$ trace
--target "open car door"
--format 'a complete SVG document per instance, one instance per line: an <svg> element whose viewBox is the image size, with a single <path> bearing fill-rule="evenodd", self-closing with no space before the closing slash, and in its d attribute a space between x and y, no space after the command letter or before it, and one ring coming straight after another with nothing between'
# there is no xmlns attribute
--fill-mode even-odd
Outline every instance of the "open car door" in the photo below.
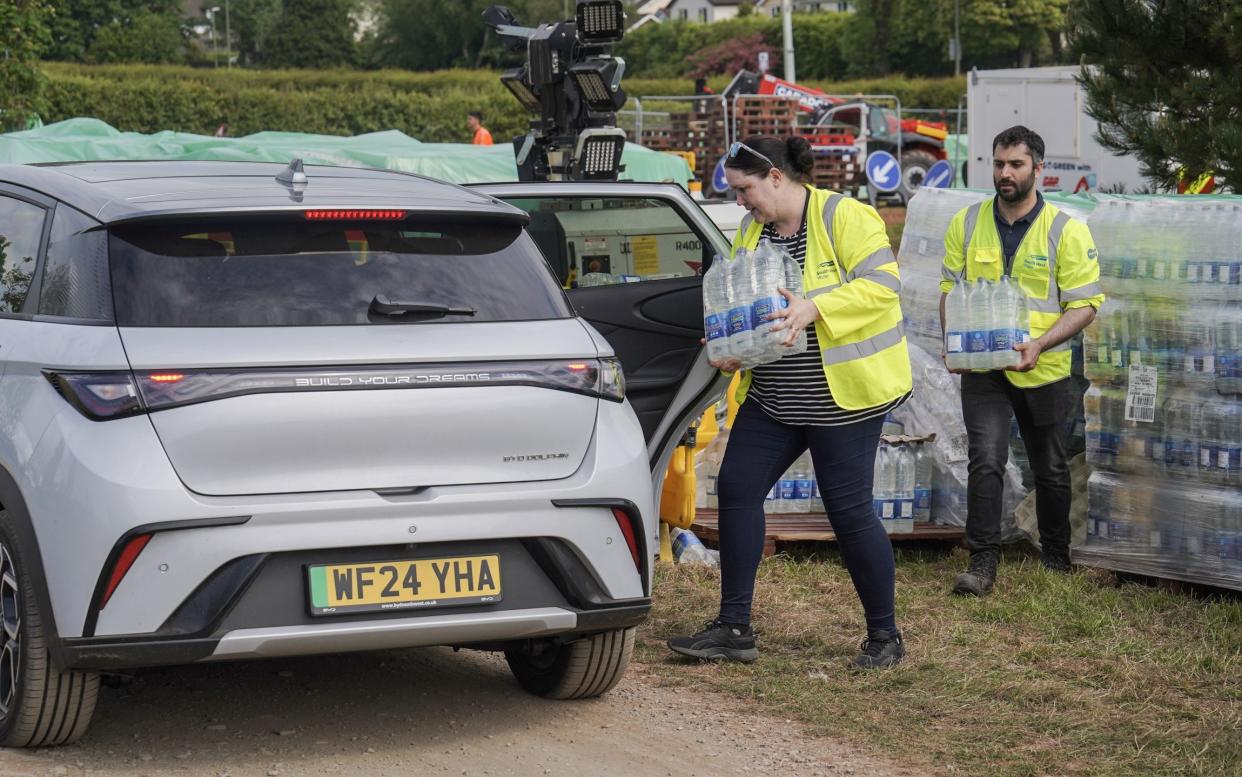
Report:
<svg viewBox="0 0 1242 777"><path fill-rule="evenodd" d="M539 182L471 185L472 189L489 194L531 214L530 233L544 254L577 312L600 332L613 347L625 373L627 399L636 411L645 435L657 493L667 464L689 423L721 397L729 379L707 363L703 345L701 278L714 256L728 254L729 241L684 189L674 184L611 182Z"/></svg>

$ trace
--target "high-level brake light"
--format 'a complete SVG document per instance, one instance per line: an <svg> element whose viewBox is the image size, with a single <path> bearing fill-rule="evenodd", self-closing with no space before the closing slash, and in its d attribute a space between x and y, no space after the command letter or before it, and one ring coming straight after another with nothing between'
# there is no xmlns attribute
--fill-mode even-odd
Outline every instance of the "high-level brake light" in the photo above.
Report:
<svg viewBox="0 0 1242 777"><path fill-rule="evenodd" d="M407 210L375 209L368 209L326 210L308 210L304 212L305 218L310 221L396 221L403 220L407 214Z"/></svg>

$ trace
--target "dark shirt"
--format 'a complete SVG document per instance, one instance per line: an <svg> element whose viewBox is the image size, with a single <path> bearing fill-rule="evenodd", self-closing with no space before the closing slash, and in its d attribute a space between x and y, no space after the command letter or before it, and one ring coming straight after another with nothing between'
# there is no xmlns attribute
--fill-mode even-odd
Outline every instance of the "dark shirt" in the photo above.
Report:
<svg viewBox="0 0 1242 777"><path fill-rule="evenodd" d="M1037 190L1037 202L1029 212L1011 224L1005 221L998 207L994 204L993 211L996 227L1001 239L1004 255L1005 276L1011 274L1013 258L1027 232L1044 207L1044 200L1041 193Z"/></svg>

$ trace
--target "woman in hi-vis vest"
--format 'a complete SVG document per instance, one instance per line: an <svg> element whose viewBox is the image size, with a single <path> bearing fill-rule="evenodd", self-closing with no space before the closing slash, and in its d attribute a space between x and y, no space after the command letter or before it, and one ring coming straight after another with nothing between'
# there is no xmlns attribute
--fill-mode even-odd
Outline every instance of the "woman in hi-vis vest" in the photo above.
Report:
<svg viewBox="0 0 1242 777"><path fill-rule="evenodd" d="M725 164L726 179L747 213L733 241L732 256L742 247L753 251L763 237L784 248L802 266L804 297L781 290L789 306L771 315L790 346L801 329L807 331L808 349L743 372L737 397L740 404L717 481L722 589L720 612L698 634L668 640L671 650L695 658L755 661L758 655L750 624L755 578L765 539L764 499L776 481L805 451L810 450L824 506L866 615L867 637L852 665L859 668L889 667L902 659L905 650L894 617L894 559L890 541L872 506L873 467L885 415L910 397L912 379L899 301L900 279L883 221L871 206L808 184L814 161L807 140L757 137L731 145ZM741 364L731 358L713 366L735 372Z"/></svg>

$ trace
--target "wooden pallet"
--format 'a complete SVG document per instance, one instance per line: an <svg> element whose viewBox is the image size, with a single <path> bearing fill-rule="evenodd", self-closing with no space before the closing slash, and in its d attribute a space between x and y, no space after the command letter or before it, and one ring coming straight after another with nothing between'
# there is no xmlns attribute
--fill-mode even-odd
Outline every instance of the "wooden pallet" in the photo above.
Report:
<svg viewBox="0 0 1242 777"><path fill-rule="evenodd" d="M794 543L836 543L836 538L824 513L802 513L798 514L775 514L766 516L766 534L763 554L766 558ZM944 526L920 522L915 524L913 532L889 535L893 542L931 541L938 542L959 543L965 538L965 531L963 527ZM719 542L719 528L717 511L708 509L697 509L695 519L691 529L706 544L717 547Z"/></svg>

